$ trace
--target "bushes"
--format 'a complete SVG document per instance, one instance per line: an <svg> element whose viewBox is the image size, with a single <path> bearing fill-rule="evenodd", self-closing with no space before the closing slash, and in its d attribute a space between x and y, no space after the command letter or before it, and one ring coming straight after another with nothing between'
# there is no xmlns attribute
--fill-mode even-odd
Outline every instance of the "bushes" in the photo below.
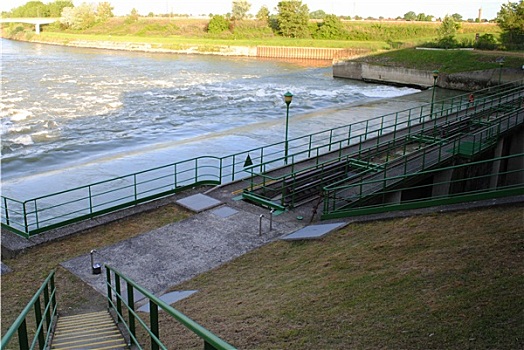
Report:
<svg viewBox="0 0 524 350"><path fill-rule="evenodd" d="M229 30L229 22L224 16L220 15L214 15L211 19L206 30L210 33L214 34L218 34L224 32L224 31Z"/></svg>

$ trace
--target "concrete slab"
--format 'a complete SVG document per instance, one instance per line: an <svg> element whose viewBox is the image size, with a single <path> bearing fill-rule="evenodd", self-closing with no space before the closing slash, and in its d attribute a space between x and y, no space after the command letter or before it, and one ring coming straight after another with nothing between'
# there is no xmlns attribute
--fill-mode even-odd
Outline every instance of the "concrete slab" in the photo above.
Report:
<svg viewBox="0 0 524 350"><path fill-rule="evenodd" d="M170 305L173 304L178 301L188 297L193 294L197 292L197 290L191 290L187 291L176 291L164 294L158 298ZM150 313L150 309L149 302L139 308L138 311Z"/></svg>
<svg viewBox="0 0 524 350"><path fill-rule="evenodd" d="M341 223L322 224L316 225L311 225L303 228L293 233L280 239L289 241L294 240L301 240L318 239L331 232L346 225L346 221Z"/></svg>
<svg viewBox="0 0 524 350"><path fill-rule="evenodd" d="M2 275L12 272L12 270L6 265L2 262L1 265L1 275Z"/></svg>
<svg viewBox="0 0 524 350"><path fill-rule="evenodd" d="M225 206L212 210L212 212L213 214L223 218L226 218L239 212L231 207Z"/></svg>
<svg viewBox="0 0 524 350"><path fill-rule="evenodd" d="M248 212L238 208L240 213L224 218L218 216L209 211L204 211L181 221L173 223L107 247L86 247L86 254L64 262L61 265L73 273L102 294L106 294L105 271L98 275L91 274L89 250L94 249L98 250L96 262L109 265L119 271L156 295L160 295L165 291L204 272L208 271L269 242L296 230L299 226L292 225L284 220L273 222L273 230L269 231L269 220L264 221L264 235L259 236L259 215L268 212L262 208L253 207L254 212ZM135 297L135 302L140 298Z"/></svg>
<svg viewBox="0 0 524 350"><path fill-rule="evenodd" d="M176 203L190 210L198 213L217 206L221 204L220 201L209 196L200 193L178 200Z"/></svg>

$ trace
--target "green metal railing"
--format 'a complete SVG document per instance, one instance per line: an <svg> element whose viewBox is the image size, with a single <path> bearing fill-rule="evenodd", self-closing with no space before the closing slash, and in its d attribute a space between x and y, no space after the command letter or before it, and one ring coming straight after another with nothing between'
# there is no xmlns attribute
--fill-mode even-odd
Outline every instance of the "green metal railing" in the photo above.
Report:
<svg viewBox="0 0 524 350"><path fill-rule="evenodd" d="M172 317L182 325L191 331L204 341L204 350L220 350L235 349L235 348L202 326L155 296L149 291L139 285L131 279L125 276L115 269L105 265L106 271L107 300L110 308L116 311L118 322L125 327L130 337L132 345L139 349L143 349L144 343L140 341L137 336L137 326L141 327L146 332L150 342L152 350L165 349L169 349L162 343L160 333L158 316L159 308ZM149 318L149 325L142 319L135 309L134 292L139 291L143 296L149 300L150 317ZM124 290L126 291L126 296L122 295ZM122 281L126 282L123 289Z"/></svg>
<svg viewBox="0 0 524 350"><path fill-rule="evenodd" d="M50 344L51 334L57 315L56 291L54 281L55 272L53 270L49 275L17 318L2 338L0 348L5 349L17 347L13 343L10 348L9 345L15 334L18 334L18 348L22 350L35 349L47 349ZM34 320L30 315L32 309L34 312ZM34 337L30 342L30 336ZM43 305L41 302L43 296Z"/></svg>
<svg viewBox="0 0 524 350"><path fill-rule="evenodd" d="M466 151L464 145L471 145L469 152L478 153L477 147L486 147L486 135L492 140L497 138L500 133L521 124L522 119L511 113L516 111L521 104L520 100L512 101L504 98L506 108L501 109L499 101L488 101L469 107L462 113L455 115L456 119L449 120L449 115L443 118L435 118L410 128L396 130L393 134L378 135L372 140L365 140L358 137L358 147L339 148L337 151L315 157L315 162L294 163L280 174L266 173L254 173L252 167L246 170L252 172L247 188L243 194L244 198L259 204L281 210L285 207L292 207L314 190L320 194L322 187L332 184L339 177L346 173L353 178L359 178L363 175L375 170L383 164L412 154L421 151L423 159L441 162L451 157L454 145L450 145L450 139L469 133L468 137L461 146L462 152ZM430 157L435 144L440 146L436 160ZM485 129L485 131L476 134L469 131L475 129ZM347 183L348 178L340 180ZM403 171L409 170L404 167Z"/></svg>
<svg viewBox="0 0 524 350"><path fill-rule="evenodd" d="M383 169L380 173L357 179L349 183L338 183L324 188L324 216L330 213L339 211L366 197L389 188L406 177L417 176L421 172L440 165L450 160L455 156L460 156L470 158L488 148L493 146L502 135L524 124L524 108L505 114L492 125L486 127L477 132L463 135L444 143L440 142L433 144L429 144L413 153L407 153L393 161L383 164Z"/></svg>
<svg viewBox="0 0 524 350"><path fill-rule="evenodd" d="M178 162L155 168L46 195L28 199L19 199L2 196L0 201L1 225L25 237L29 237L59 227L159 198L182 191L188 188L203 185L217 185L244 179L250 175L243 166L248 154L255 165L250 168L251 173L257 172L263 173L286 165L284 154L284 141L274 144L249 150L224 157L204 156ZM474 103L469 102L468 95L459 96L414 108L393 113L289 140L289 157L292 168L302 160L332 152L341 151L349 145L361 144L373 140L378 143L387 138L395 138L399 131L407 129L413 132L420 132L421 123L428 120L438 120L450 123L467 117L470 112L514 103L522 100L524 87L521 81L476 98Z"/></svg>
<svg viewBox="0 0 524 350"><path fill-rule="evenodd" d="M457 165L437 168L419 172L415 175L411 174L406 174L379 179L374 179L351 186L356 189L355 206L345 206L335 210L325 210L322 215L322 219L332 219L363 215L367 215L394 211L415 209L505 197L511 196L524 195L524 161L524 154L518 154ZM437 179L439 174L446 172L456 172L469 173L465 170L474 168L478 171L472 171L470 176L450 177L450 180L423 182L424 179ZM508 164L509 161L513 166L509 167L500 167L508 170L492 173L492 166L502 163ZM418 198L404 199L398 195L405 191L416 192ZM334 193L328 189L325 195L326 200L333 201ZM409 180L415 177L422 181L416 184ZM377 188L371 193L367 193L364 188ZM404 184L400 187L390 186L397 183ZM447 192L443 194L434 193L435 191ZM367 200L359 205L358 201Z"/></svg>

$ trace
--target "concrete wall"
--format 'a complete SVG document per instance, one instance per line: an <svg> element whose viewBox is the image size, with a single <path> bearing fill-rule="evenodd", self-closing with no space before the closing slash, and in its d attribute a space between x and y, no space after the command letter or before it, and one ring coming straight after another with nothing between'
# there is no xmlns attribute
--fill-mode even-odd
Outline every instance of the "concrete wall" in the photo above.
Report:
<svg viewBox="0 0 524 350"><path fill-rule="evenodd" d="M378 83L400 85L412 86L424 89L432 86L434 81L431 71L424 71L412 69L374 65L362 62L342 61L333 63L333 77L352 79Z"/></svg>
<svg viewBox="0 0 524 350"><path fill-rule="evenodd" d="M409 86L425 89L433 86L433 80L432 71L430 71L375 65L363 62L349 61L338 61L333 64L333 76L339 78L344 78L386 84ZM437 86L442 88L458 90L471 91L485 88L503 83L524 79L524 70L520 70L507 68L495 69L448 74L440 74L437 80Z"/></svg>

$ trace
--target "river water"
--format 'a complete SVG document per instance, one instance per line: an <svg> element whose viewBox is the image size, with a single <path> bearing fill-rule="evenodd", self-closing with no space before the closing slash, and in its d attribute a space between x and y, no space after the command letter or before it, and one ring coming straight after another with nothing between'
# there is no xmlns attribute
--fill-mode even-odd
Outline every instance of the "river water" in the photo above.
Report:
<svg viewBox="0 0 524 350"><path fill-rule="evenodd" d="M203 155L223 156L284 140L286 108L282 96L287 90L295 94L290 107L289 139L387 113L378 102L386 98L404 96L406 103L421 104L427 101L427 94L422 97L414 89L377 85L333 78L330 63L314 67L296 62L213 56L193 56L169 54L156 54L75 48L1 40L2 98L0 104L2 159L2 195L21 200L71 188ZM365 104L368 112L352 113L351 107Z"/></svg>

